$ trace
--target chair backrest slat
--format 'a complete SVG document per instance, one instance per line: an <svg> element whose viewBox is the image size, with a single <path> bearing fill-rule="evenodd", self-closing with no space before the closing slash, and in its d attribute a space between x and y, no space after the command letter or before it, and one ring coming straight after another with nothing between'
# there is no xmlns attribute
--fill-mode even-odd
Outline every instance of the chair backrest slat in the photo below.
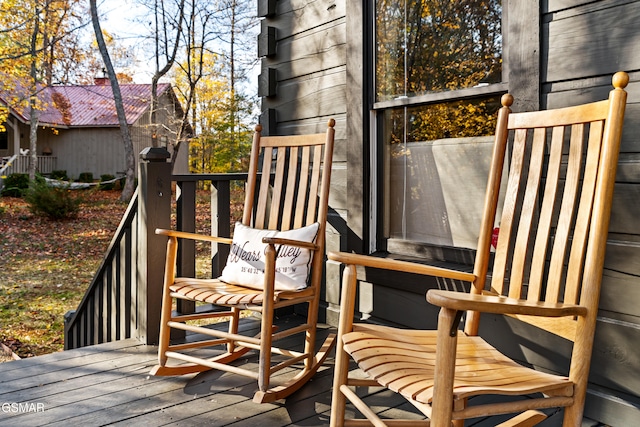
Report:
<svg viewBox="0 0 640 427"><path fill-rule="evenodd" d="M297 201L294 212L294 227L298 228L301 227L305 219L303 213L306 206L306 199L307 195L306 192L298 194ZM311 163L310 162L310 146L306 146L302 148L300 167L301 170L305 171L309 171ZM309 174L305 173L300 176L300 189L304 189L308 188Z"/></svg>
<svg viewBox="0 0 640 427"><path fill-rule="evenodd" d="M571 247L571 251L567 271L568 271L565 289L564 301L568 303L578 303L578 299L580 295L580 287L582 276L580 273L584 260L585 252L589 233L589 229L588 225L592 210L598 167L597 167L600 157L600 142L603 137L604 121L590 123L589 135L585 166L585 172L583 177L582 190L579 203L580 207L576 216L575 225Z"/></svg>
<svg viewBox="0 0 640 427"><path fill-rule="evenodd" d="M288 179L285 191L284 200L284 204L282 214L282 224L287 228L291 227L293 215L294 203L297 199L296 188L297 187L295 179ZM292 177L296 176L298 167L299 153L298 147L292 147L290 151L289 156L287 175L288 177Z"/></svg>
<svg viewBox="0 0 640 427"><path fill-rule="evenodd" d="M281 202L284 195L283 190L283 186L285 183L285 175L287 160L287 147L279 147L275 150L276 154L275 167L273 168L274 178L271 196L271 205L269 211L269 220L266 228L275 229L288 228L286 227L281 227L279 221L282 207L283 207Z"/></svg>
<svg viewBox="0 0 640 427"><path fill-rule="evenodd" d="M553 209L555 204L559 182L559 178L562 162L562 154L564 135L564 127L553 127L549 149L549 165L547 169L546 180L543 199L538 220L538 231L534 246L532 258L532 265L544 265L547 253L549 241L551 235L553 216ZM531 270L527 292L527 299L530 301L536 301L541 298L543 275L544 271L540 269Z"/></svg>
<svg viewBox="0 0 640 427"><path fill-rule="evenodd" d="M311 178L311 182L310 191L308 197L308 203L309 207L307 211L307 223L313 223L316 219L316 206L318 203L318 191L320 180L322 152L322 146L315 146L313 153L313 165L310 172Z"/></svg>

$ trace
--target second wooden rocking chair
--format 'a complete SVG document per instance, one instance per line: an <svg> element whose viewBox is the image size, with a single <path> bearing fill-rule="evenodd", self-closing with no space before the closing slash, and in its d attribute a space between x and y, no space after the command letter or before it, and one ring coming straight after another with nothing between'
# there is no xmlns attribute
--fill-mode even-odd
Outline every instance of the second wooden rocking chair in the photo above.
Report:
<svg viewBox="0 0 640 427"><path fill-rule="evenodd" d="M156 230L160 234L168 236L168 240L159 350L159 364L150 372L154 375L180 375L214 369L235 373L256 379L258 388L253 400L262 403L284 398L300 388L317 371L335 342L331 334L316 353L316 332L319 300L325 253L325 234L334 139L334 120L330 120L326 132L310 135L278 136L261 136L261 126L256 127L250 162L242 223L236 224L233 239L167 230ZM220 279L200 279L176 276L177 245L180 239L191 239L231 245L230 254ZM277 332L274 326L274 311L295 304L307 304L307 318L301 325ZM181 315L172 312L172 302L176 299L196 301L226 308L222 311ZM246 336L238 329L241 310L250 310L261 315L261 326L259 336ZM171 328L211 336L209 340L174 344L170 343ZM231 363L252 349L260 351L258 372ZM277 371L296 364L303 365L298 373L286 382L273 386L272 375ZM294 347L283 348L275 346L282 338L303 334L304 351L296 351ZM228 320L228 329L223 331L186 323L205 319ZM191 350L223 345L227 350L211 358L199 356ZM272 363L272 355L285 359L277 364ZM169 364L168 359L175 359L178 363Z"/></svg>
<svg viewBox="0 0 640 427"><path fill-rule="evenodd" d="M554 110L511 114L512 96L504 95L498 117L494 148L473 273L468 273L414 263L343 253L329 253L328 258L345 264L341 302L331 420L331 426L432 426L441 427L462 426L465 419L503 414L518 414L500 426L531 426L546 418L541 408L564 408L564 426L581 427L594 336L612 200L626 101L627 73L619 72L613 78L613 88L608 100ZM439 290L428 290L427 300L440 308L437 331L401 329L354 322L353 317L357 284L357 266L407 272L472 283L470 293ZM478 336L480 312L512 316L574 341L568 375L546 373L522 366L508 358ZM425 420L382 420L360 397L352 387L385 387L403 396L425 415ZM505 161L509 167L496 251L490 251ZM529 398L477 403L472 398L478 395L513 396L521 395ZM346 399L368 419L345 419ZM349 375L349 359L354 360L367 377ZM466 313L464 332L457 330L462 314Z"/></svg>

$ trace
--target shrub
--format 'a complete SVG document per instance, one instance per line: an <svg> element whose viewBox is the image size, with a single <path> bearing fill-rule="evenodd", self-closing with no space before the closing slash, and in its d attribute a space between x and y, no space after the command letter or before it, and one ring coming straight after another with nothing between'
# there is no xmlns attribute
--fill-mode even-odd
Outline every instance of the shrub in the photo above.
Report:
<svg viewBox="0 0 640 427"><path fill-rule="evenodd" d="M111 181L115 179L115 175L105 174L100 176L100 182L99 188L102 190L113 190L115 187L115 182L103 183L103 182L107 181Z"/></svg>
<svg viewBox="0 0 640 427"><path fill-rule="evenodd" d="M90 172L81 172L77 181L77 182L86 183L91 183L94 181L93 176L94 175Z"/></svg>
<svg viewBox="0 0 640 427"><path fill-rule="evenodd" d="M44 215L53 220L57 220L76 217L80 209L82 199L79 193L74 194L69 190L68 186L51 187L42 179L37 179L30 184L28 189L25 193L25 199L29 205L29 209L36 215Z"/></svg>
<svg viewBox="0 0 640 427"><path fill-rule="evenodd" d="M2 190L2 195L10 197L22 197L23 193L28 189L29 185L29 178L27 174L14 173L7 176L4 180L4 186Z"/></svg>
<svg viewBox="0 0 640 427"><path fill-rule="evenodd" d="M66 170L55 170L51 172L51 178L54 179L58 180L69 181L69 178Z"/></svg>

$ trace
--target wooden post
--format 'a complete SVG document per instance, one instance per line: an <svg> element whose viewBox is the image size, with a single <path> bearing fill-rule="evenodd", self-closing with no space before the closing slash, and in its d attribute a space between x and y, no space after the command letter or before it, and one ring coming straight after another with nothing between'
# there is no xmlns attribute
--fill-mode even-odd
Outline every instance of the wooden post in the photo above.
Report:
<svg viewBox="0 0 640 427"><path fill-rule="evenodd" d="M166 245L166 238L155 234L155 228L170 228L171 192L171 163L166 161L170 158L170 154L166 149L158 147L147 147L140 153L139 176L138 231L137 248L138 256L137 295L137 307L136 338L146 344L157 344L159 340L159 332Z"/></svg>

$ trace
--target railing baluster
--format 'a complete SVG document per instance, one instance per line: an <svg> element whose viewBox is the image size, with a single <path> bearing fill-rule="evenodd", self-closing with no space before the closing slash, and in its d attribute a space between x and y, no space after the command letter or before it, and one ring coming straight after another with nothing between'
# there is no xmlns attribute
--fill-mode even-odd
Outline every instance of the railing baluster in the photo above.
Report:
<svg viewBox="0 0 640 427"><path fill-rule="evenodd" d="M230 181L214 181L212 186L211 199L211 234L223 237L230 237ZM214 243L211 246L212 272L212 277L219 277L228 257L230 249L228 245L221 245Z"/></svg>
<svg viewBox="0 0 640 427"><path fill-rule="evenodd" d="M176 228L181 231L192 232L196 232L196 182L190 181L178 181L176 187ZM180 249L177 260L177 274L184 276L193 277L196 271L195 253L196 255L195 241L189 240L183 240L180 245ZM188 314L195 312L195 301L177 300L177 313Z"/></svg>

